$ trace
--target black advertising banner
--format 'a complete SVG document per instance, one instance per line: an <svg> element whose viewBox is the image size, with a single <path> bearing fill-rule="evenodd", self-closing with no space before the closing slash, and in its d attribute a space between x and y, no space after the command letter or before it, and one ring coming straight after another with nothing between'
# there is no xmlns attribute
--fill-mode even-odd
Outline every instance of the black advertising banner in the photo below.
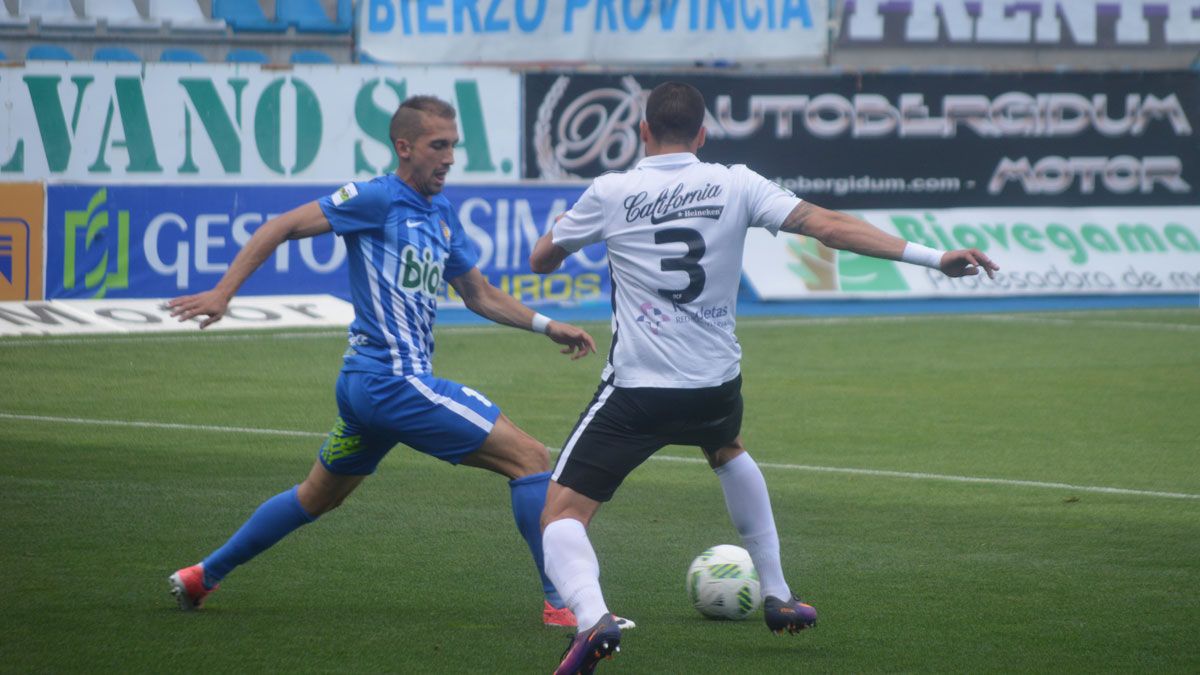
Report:
<svg viewBox="0 0 1200 675"><path fill-rule="evenodd" d="M1200 166L1200 146L1193 128L1200 111L1200 73L1183 71L1075 73L864 74L797 76L530 73L524 76L524 176L533 179L570 180L632 167L643 154L638 132L642 101L653 87L672 78L690 82L704 94L708 111L706 145L698 152L702 160L728 164L743 163L816 204L837 208L945 208L967 206L1077 206L1196 205Z"/></svg>

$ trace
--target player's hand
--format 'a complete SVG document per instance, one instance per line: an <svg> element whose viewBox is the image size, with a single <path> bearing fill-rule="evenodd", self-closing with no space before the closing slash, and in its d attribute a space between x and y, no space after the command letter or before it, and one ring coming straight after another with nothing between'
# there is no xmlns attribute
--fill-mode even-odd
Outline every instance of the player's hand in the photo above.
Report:
<svg viewBox="0 0 1200 675"><path fill-rule="evenodd" d="M228 297L214 289L199 294L177 297L167 302L166 306L170 311L172 317L176 317L180 322L187 321L198 316L205 317L199 323L201 330L220 320L226 312L228 307Z"/></svg>
<svg viewBox="0 0 1200 675"><path fill-rule="evenodd" d="M576 360L596 351L596 345L591 335L582 329L574 325L557 321L552 321L547 325L546 333L549 338L557 343L565 346L560 353L571 355L572 360Z"/></svg>
<svg viewBox="0 0 1200 675"><path fill-rule="evenodd" d="M971 248L949 251L944 254L940 262L940 270L949 277L960 277L978 275L981 268L990 278L994 278L995 274L999 267L978 249Z"/></svg>

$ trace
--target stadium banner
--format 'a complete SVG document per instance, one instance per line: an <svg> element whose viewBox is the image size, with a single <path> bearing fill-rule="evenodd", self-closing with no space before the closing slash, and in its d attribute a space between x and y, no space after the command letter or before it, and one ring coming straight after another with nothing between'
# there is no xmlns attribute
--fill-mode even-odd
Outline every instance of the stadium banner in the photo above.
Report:
<svg viewBox="0 0 1200 675"><path fill-rule="evenodd" d="M896 2L889 0L846 0L836 47L840 49L859 46L908 47L912 48L949 47L987 48L1006 47L1091 49L1154 49L1195 47L1200 44L1200 4L1192 0L1098 0L939 0L920 2Z"/></svg>
<svg viewBox="0 0 1200 675"><path fill-rule="evenodd" d="M417 94L434 94L457 107L461 139L449 180L460 182L493 182L519 179L519 75L503 69L396 67L361 65L270 68L255 65L73 62L30 62L0 72L0 181L57 180L113 183L330 182L369 177L394 170L397 164L388 134L389 120L402 99Z"/></svg>
<svg viewBox="0 0 1200 675"><path fill-rule="evenodd" d="M179 323L164 306L165 299L106 298L100 299L33 302L0 302L0 335L60 335L110 333L141 333L198 331L199 319ZM327 295L287 295L283 296L240 296L231 302L224 317L206 330L233 330L314 327L346 327L353 318L353 307L349 302Z"/></svg>
<svg viewBox="0 0 1200 675"><path fill-rule="evenodd" d="M993 280L984 275L952 279L933 269L835 251L810 238L783 233L774 238L764 230L751 230L744 254L744 273L754 292L763 300L1061 295L1190 294L1200 293L1200 207L1090 208L994 208L931 210L872 210L856 213L880 228L913 242L945 250L974 246L987 253L1001 268Z"/></svg>
<svg viewBox="0 0 1200 675"><path fill-rule="evenodd" d="M1200 142L1194 130L1200 110L1200 71L1149 72L900 74L892 73L810 76L529 73L524 77L525 177L554 180L594 177L606 171L630 169L644 154L638 134L642 102L654 86L671 78L691 82L703 92L708 107L706 144L698 153L702 160L728 164L743 163L814 203L833 208L945 208L971 206L1063 206L1194 205L1200 184Z"/></svg>
<svg viewBox="0 0 1200 675"><path fill-rule="evenodd" d="M529 0L476 2L425 0L365 0L360 5L357 33L361 52L375 60L400 64L533 63L565 63L598 64L721 62L819 61L825 57L828 41L828 0L566 0Z"/></svg>
<svg viewBox="0 0 1200 675"><path fill-rule="evenodd" d="M43 296L43 261L45 192L42 183L0 183L0 301L40 300Z"/></svg>
<svg viewBox="0 0 1200 675"><path fill-rule="evenodd" d="M161 298L204 291L215 285L255 229L272 217L337 190L341 184L294 186L50 185L48 191L46 298L54 299L95 298ZM571 256L557 273L545 276L533 274L527 261L536 241L582 192L583 186L462 186L447 187L444 194L455 204L465 229L480 253L479 268L498 287L529 304L575 304L606 300L611 286L604 246L591 246ZM341 237L326 235L284 243L242 287L241 295L327 294L350 299L345 244ZM443 288L443 299L453 304L462 301Z"/></svg>

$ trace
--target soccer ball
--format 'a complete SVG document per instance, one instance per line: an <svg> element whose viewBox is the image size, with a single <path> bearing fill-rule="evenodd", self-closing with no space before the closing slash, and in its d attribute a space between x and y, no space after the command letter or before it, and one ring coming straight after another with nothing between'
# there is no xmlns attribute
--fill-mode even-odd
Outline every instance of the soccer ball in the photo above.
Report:
<svg viewBox="0 0 1200 675"><path fill-rule="evenodd" d="M744 619L758 608L761 601L759 577L748 552L743 548L732 545L717 545L703 552L689 565L686 582L688 597L699 612L708 617L735 620Z"/></svg>

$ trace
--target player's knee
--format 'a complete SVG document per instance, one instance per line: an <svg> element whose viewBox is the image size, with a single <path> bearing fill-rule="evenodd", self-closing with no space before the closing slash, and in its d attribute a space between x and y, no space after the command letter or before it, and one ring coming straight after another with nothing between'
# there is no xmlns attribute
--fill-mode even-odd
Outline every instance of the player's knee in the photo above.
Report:
<svg viewBox="0 0 1200 675"><path fill-rule="evenodd" d="M549 452L545 445L532 439L528 439L514 445L512 456L516 468L517 478L544 472L549 470Z"/></svg>
<svg viewBox="0 0 1200 675"><path fill-rule="evenodd" d="M704 454L711 468L716 469L722 466L745 452L745 448L739 437L724 446L717 448L704 448Z"/></svg>
<svg viewBox="0 0 1200 675"><path fill-rule="evenodd" d="M315 518L329 512L341 504L342 499L331 499L320 496L314 496L306 500L301 500L301 506L309 516Z"/></svg>
<svg viewBox="0 0 1200 675"><path fill-rule="evenodd" d="M320 486L312 486L303 483L296 494L300 505L309 516L316 518L339 507L349 495L349 492L339 492L325 489Z"/></svg>
<svg viewBox="0 0 1200 675"><path fill-rule="evenodd" d="M345 502L347 495L342 495L332 500L326 507L322 513L327 513L341 506Z"/></svg>
<svg viewBox="0 0 1200 675"><path fill-rule="evenodd" d="M551 482L541 520L541 526L543 530L552 523L561 520L576 520L583 524L585 528L589 526L591 519L601 504L572 491L563 489L556 482Z"/></svg>

